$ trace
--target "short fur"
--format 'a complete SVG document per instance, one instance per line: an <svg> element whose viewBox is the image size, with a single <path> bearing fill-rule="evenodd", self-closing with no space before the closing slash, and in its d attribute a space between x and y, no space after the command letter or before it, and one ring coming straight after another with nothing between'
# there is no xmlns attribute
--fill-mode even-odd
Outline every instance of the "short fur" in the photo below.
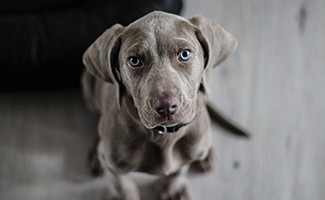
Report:
<svg viewBox="0 0 325 200"><path fill-rule="evenodd" d="M105 31L88 49L84 55L83 60L87 70L83 77L83 86L85 98L92 109L100 113L99 132L100 138L97 152L101 167L110 179L108 199L126 199L131 200L141 199L135 186L126 176L128 172L137 171L159 175L158 186L159 199L191 199L186 184L185 175L188 168L194 163L206 170L211 168L212 158L210 127L210 119L206 103L206 97L209 92L209 75L211 70L228 58L235 49L237 44L235 37L207 18L200 16L196 16L189 20L182 17L162 12L153 12L125 27L118 24ZM173 102L176 106L176 112L160 114L156 104ZM160 126L165 127L173 126L176 124L185 124L175 132L160 134L155 128ZM186 48L193 54L191 60L185 62L179 59L179 53ZM142 62L142 67L134 68L128 63L131 56L137 56Z"/></svg>

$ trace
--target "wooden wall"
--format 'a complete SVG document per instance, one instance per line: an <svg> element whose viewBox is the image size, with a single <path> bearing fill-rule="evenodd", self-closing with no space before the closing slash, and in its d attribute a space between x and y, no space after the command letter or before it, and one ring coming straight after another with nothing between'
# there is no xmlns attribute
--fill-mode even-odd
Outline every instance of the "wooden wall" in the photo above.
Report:
<svg viewBox="0 0 325 200"><path fill-rule="evenodd" d="M319 200L324 199L325 193L325 67L325 0L319 0L244 0L208 0L204 1L194 0L188 0L184 15L188 17L198 14L206 16L216 21L238 38L239 45L235 54L214 72L212 101L253 133L252 139L248 141L216 133L215 138L215 145L218 152L218 163L213 174L208 175L204 181L198 177L194 182L195 199L246 200ZM224 132L217 129L214 132Z"/></svg>

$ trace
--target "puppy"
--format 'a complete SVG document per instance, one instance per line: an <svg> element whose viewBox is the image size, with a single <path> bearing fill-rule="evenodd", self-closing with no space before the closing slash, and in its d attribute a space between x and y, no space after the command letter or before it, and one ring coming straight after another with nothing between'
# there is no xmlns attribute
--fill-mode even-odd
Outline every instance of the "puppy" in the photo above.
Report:
<svg viewBox="0 0 325 200"><path fill-rule="evenodd" d="M228 58L235 49L237 44L234 36L227 32L221 27L205 17L197 16L189 20L176 15L155 11L124 27L118 24L105 31L88 49L83 56L83 62L87 69L83 76L83 91L89 106L100 114L100 118L98 131L100 137L97 149L98 158L101 167L105 174L110 180L108 187L108 199L135 200L140 199L136 186L127 176L130 171L138 171L158 175L157 187L158 199L190 199L185 176L188 169L192 164L198 166L204 171L211 168L213 152L211 148L210 121L207 104L207 95L209 91L209 72Z"/></svg>

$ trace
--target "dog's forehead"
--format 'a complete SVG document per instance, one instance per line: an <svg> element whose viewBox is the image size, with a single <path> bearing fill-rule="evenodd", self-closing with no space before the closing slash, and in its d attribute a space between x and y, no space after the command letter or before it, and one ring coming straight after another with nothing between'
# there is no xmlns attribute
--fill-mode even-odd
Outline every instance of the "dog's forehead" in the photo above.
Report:
<svg viewBox="0 0 325 200"><path fill-rule="evenodd" d="M157 11L155 11L141 18L127 26L122 37L132 42L135 40L138 42L141 42L141 40L152 41L156 41L158 38L163 40L169 37L187 35L193 30L193 26L191 26L187 19L176 15Z"/></svg>

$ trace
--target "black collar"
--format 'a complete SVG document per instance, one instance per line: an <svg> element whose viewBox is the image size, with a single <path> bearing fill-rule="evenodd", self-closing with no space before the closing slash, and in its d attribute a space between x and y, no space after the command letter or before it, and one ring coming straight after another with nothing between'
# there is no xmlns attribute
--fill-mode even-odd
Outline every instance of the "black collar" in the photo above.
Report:
<svg viewBox="0 0 325 200"><path fill-rule="evenodd" d="M173 133L178 131L178 130L184 126L188 125L189 123L185 124L178 124L174 126L169 127L163 126L158 126L152 129L153 130L159 134L169 133Z"/></svg>

